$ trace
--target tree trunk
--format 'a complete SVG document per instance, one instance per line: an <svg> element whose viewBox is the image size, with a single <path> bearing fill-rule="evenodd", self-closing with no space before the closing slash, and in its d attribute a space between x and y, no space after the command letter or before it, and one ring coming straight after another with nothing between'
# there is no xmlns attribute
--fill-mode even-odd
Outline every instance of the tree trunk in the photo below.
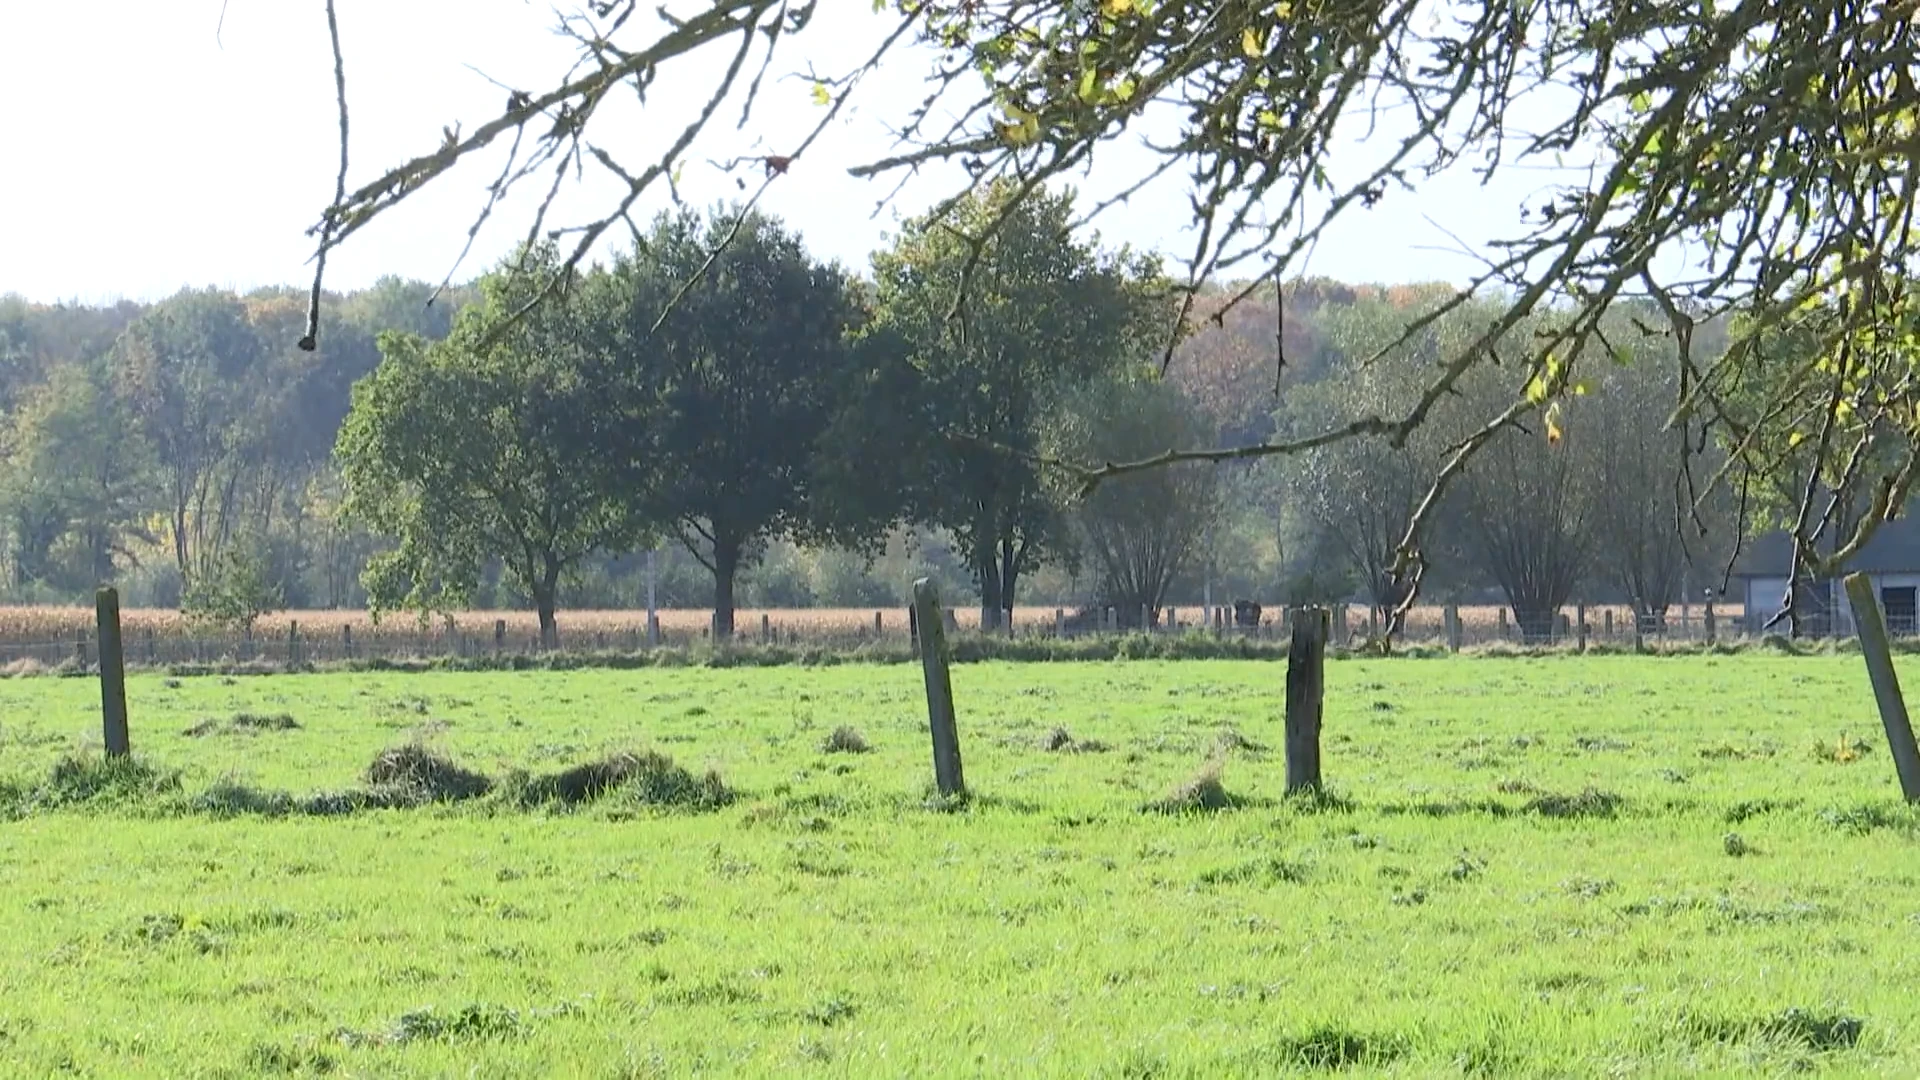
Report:
<svg viewBox="0 0 1920 1080"><path fill-rule="evenodd" d="M559 642L556 617L557 588L560 574L559 561L549 553L545 558L542 576L533 586L534 598L538 616L541 646L544 651L558 649Z"/></svg>
<svg viewBox="0 0 1920 1080"><path fill-rule="evenodd" d="M715 585L714 605L716 641L731 639L734 633L735 581L738 570L742 545L738 541L716 537L713 550Z"/></svg>
<svg viewBox="0 0 1920 1080"><path fill-rule="evenodd" d="M997 613L1012 609L1015 605L1017 580L1020 573L1020 552L1013 537L1009 536L1002 539L1000 543L1000 586Z"/></svg>
<svg viewBox="0 0 1920 1080"><path fill-rule="evenodd" d="M1547 642L1552 638L1557 607L1540 604L1517 602L1512 605L1516 622L1523 642L1533 644Z"/></svg>
<svg viewBox="0 0 1920 1080"><path fill-rule="evenodd" d="M976 571L981 585L981 630L998 628L1004 606L1002 602L1003 590L999 566L997 542L988 547L984 553L976 557Z"/></svg>

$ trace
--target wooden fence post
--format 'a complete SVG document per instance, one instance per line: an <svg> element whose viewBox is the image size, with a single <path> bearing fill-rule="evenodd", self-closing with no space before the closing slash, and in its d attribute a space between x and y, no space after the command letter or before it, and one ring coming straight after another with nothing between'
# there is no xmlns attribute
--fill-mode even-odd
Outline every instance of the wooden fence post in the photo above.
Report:
<svg viewBox="0 0 1920 1080"><path fill-rule="evenodd" d="M350 624L342 624L342 646L344 659L353 660L353 647L352 630Z"/></svg>
<svg viewBox="0 0 1920 1080"><path fill-rule="evenodd" d="M86 630L81 628L76 631L75 648L75 658L77 666L84 671L89 665Z"/></svg>
<svg viewBox="0 0 1920 1080"><path fill-rule="evenodd" d="M118 593L116 589L107 586L96 593L97 630L100 647L100 679L103 715L103 739L106 755L110 757L125 757L131 753L125 687L124 665Z"/></svg>
<svg viewBox="0 0 1920 1080"><path fill-rule="evenodd" d="M1449 651L1457 653L1462 649L1462 627L1457 605L1449 604L1444 608L1444 619L1447 644Z"/></svg>
<svg viewBox="0 0 1920 1080"><path fill-rule="evenodd" d="M876 639L880 638L884 632L884 628L883 613L877 610L874 615L874 634Z"/></svg>
<svg viewBox="0 0 1920 1080"><path fill-rule="evenodd" d="M1286 681L1285 743L1287 792L1316 791L1321 787L1320 739L1324 692L1324 661L1329 625L1329 613L1325 608L1303 607L1294 612Z"/></svg>
<svg viewBox="0 0 1920 1080"><path fill-rule="evenodd" d="M1583 652L1587 650L1588 638L1588 627L1585 603L1578 603L1576 607L1576 645L1577 651Z"/></svg>
<svg viewBox="0 0 1920 1080"><path fill-rule="evenodd" d="M1846 576L1844 586L1853 614L1863 655L1904 796L1908 802L1920 801L1920 755L1893 663L1886 626L1870 580L1864 573L1856 573Z"/></svg>
<svg viewBox="0 0 1920 1080"><path fill-rule="evenodd" d="M494 649L497 656L504 651L506 631L506 620L496 620L494 627Z"/></svg>
<svg viewBox="0 0 1920 1080"><path fill-rule="evenodd" d="M1498 633L1501 640L1507 640L1510 636L1508 616L1508 609L1502 605L1497 611Z"/></svg>
<svg viewBox="0 0 1920 1080"><path fill-rule="evenodd" d="M770 644L772 641L772 631L769 613L763 612L761 619L761 640L763 644Z"/></svg>
<svg viewBox="0 0 1920 1080"><path fill-rule="evenodd" d="M1342 603L1335 606L1333 610L1333 641L1344 647L1350 637L1349 609L1347 604Z"/></svg>
<svg viewBox="0 0 1920 1080"><path fill-rule="evenodd" d="M1714 645L1717 639L1716 614L1712 596L1710 592L1706 597L1703 612L1703 623L1705 640L1708 645Z"/></svg>
<svg viewBox="0 0 1920 1080"><path fill-rule="evenodd" d="M917 651L919 644L918 613L916 608L909 606L908 611L909 646Z"/></svg>
<svg viewBox="0 0 1920 1080"><path fill-rule="evenodd" d="M965 788L943 622L943 614L936 588L929 578L915 580L913 588L917 622L920 628L920 649L928 707L936 784L941 795L951 797L964 795Z"/></svg>
<svg viewBox="0 0 1920 1080"><path fill-rule="evenodd" d="M1056 608L1054 614L1054 629L1056 638L1062 638L1066 637L1064 611L1060 608Z"/></svg>
<svg viewBox="0 0 1920 1080"><path fill-rule="evenodd" d="M153 629L150 625L144 629L145 651L147 665L152 666L157 663L156 635Z"/></svg>

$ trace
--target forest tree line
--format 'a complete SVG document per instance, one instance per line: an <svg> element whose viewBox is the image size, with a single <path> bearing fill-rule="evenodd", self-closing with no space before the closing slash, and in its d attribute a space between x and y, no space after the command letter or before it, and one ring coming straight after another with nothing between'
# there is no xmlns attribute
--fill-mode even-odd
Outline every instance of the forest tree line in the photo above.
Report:
<svg viewBox="0 0 1920 1080"><path fill-rule="evenodd" d="M657 549L661 606L715 607L724 630L737 606L900 606L916 575L977 599L987 624L1013 604L1112 605L1124 614L1202 600L1397 602L1390 565L1408 520L1456 441L1517 394L1554 392L1558 403L1535 424L1502 432L1449 491L1427 545L1429 598L1500 599L1527 629L1576 599L1623 601L1653 613L1718 580L1738 534L1794 493L1730 489L1696 500L1723 449L1667 422L1676 399L1674 345L1627 305L1615 312L1610 356L1565 395L1490 364L1474 370L1402 447L1374 437L1250 464L1190 464L1113 478L1088 493L1048 461L1124 462L1183 447L1308 434L1368 413L1409 409L1444 356L1495 318L1499 297L1459 304L1409 337L1407 326L1454 296L1449 285L1380 287L1297 280L1226 307L1226 286L1201 295L1163 376L1161 358L1179 295L1153 258L1069 238L1070 193L1009 204L997 185L959 208L960 226L910 221L862 274L816 260L779 221L722 207L664 215L627 251L528 310L556 255L536 247L458 289L396 279L324 299L322 348L302 353L303 292L188 290L153 305L44 305L0 298L0 406L5 420L0 500L5 594L16 602L74 602L100 582L119 582L129 601L237 621L274 608L371 606L382 611L533 606L551 635L558 609L643 605L645 551ZM963 238L1006 215L978 257Z"/></svg>

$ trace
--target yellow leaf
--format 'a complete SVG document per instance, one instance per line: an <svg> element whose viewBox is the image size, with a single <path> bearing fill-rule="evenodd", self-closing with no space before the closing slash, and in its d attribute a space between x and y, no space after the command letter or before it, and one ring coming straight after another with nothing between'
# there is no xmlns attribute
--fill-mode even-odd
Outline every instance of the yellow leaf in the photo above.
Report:
<svg viewBox="0 0 1920 1080"><path fill-rule="evenodd" d="M1290 0L1280 0L1274 5L1273 13L1276 19L1284 20L1290 17L1292 5Z"/></svg>
<svg viewBox="0 0 1920 1080"><path fill-rule="evenodd" d="M1132 11L1135 6L1134 0L1104 0L1102 7L1104 13L1110 17L1120 17Z"/></svg>
<svg viewBox="0 0 1920 1080"><path fill-rule="evenodd" d="M831 96L825 84L820 82L814 82L812 89L812 100L817 105L824 106L830 104Z"/></svg>
<svg viewBox="0 0 1920 1080"><path fill-rule="evenodd" d="M1260 36L1255 29L1249 27L1243 29L1242 42L1242 49L1247 57L1256 58L1262 55L1263 51Z"/></svg>

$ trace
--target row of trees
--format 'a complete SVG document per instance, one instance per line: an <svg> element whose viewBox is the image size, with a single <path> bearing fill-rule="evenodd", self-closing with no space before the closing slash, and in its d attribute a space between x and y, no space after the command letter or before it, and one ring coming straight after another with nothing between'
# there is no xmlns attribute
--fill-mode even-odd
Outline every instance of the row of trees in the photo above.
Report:
<svg viewBox="0 0 1920 1080"><path fill-rule="evenodd" d="M1153 440L1202 433L1183 397L1159 381L1150 361L1171 297L1153 262L1070 240L1071 199L1063 195L1011 204L1012 187L993 186L961 210L979 221L1006 219L984 250L967 246L947 224L910 223L865 283L811 259L798 238L764 215L727 209L665 216L612 266L564 275L558 293L534 304L559 269L552 249L528 250L486 277L445 341L383 334L381 366L357 388L337 445L348 514L398 543L373 558L366 575L373 604L432 610L466 605L494 560L529 597L550 640L563 579L595 555L630 552L669 536L711 573L717 632L731 634L737 577L778 540L837 546L873 556L901 524L940 530L979 586L983 622L992 626L1036 567L1089 554L1099 568L1101 593L1130 607L1157 606L1195 548L1160 537L1211 513L1213 485L1187 471L1115 485L1102 500L1074 508L1042 465L1045 454L1135 453Z"/></svg>
<svg viewBox="0 0 1920 1080"><path fill-rule="evenodd" d="M15 598L70 599L101 579L134 579L138 599L238 618L270 606L373 606L383 609L529 604L551 637L561 605L628 606L643 600L640 553L665 543L660 595L666 604L713 604L725 630L743 581L759 604L892 604L915 573L976 590L987 622L1018 600L1109 603L1128 615L1203 595L1294 602L1366 596L1384 611L1400 601L1391 570L1409 521L1454 446L1531 378L1490 364L1462 380L1403 445L1367 438L1256 466L1189 464L1114 478L1084 497L1045 461L1127 461L1178 448L1318 431L1361 415L1403 413L1431 382L1433 369L1498 316L1499 297L1457 305L1404 341L1407 325L1452 297L1445 287L1354 288L1317 280L1262 290L1216 319L1222 294L1203 294L1165 380L1158 365L1174 300L1153 261L1068 240L1069 195L1011 205L992 187L960 209L959 228L911 223L863 278L815 261L777 221L724 209L666 216L612 265L573 274L545 304L530 305L557 269L553 251L533 250L431 303L427 286L395 281L329 301L323 351L296 351L303 299L291 290L183 293L150 309L0 306L6 564ZM1575 596L1624 600L1653 615L1677 600L1687 569L1711 581L1739 530L1738 508L1724 498L1695 508L1676 486L1679 439L1696 438L1701 475L1717 466L1713 441L1665 428L1675 395L1670 340L1646 333L1644 313L1622 305L1607 326L1615 350L1536 424L1502 431L1449 490L1426 538L1428 594L1473 600L1495 589L1530 630ZM965 239L1004 217L984 250Z"/></svg>

